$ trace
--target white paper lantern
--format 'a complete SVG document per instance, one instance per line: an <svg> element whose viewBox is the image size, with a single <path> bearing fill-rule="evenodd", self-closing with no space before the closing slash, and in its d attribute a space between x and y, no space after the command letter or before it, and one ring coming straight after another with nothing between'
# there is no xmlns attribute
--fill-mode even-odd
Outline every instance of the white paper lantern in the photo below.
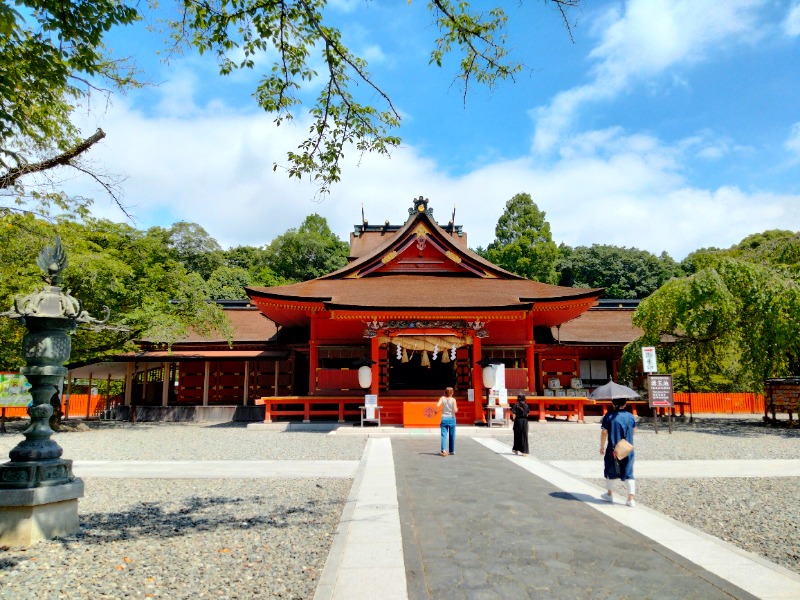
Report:
<svg viewBox="0 0 800 600"><path fill-rule="evenodd" d="M485 388L493 388L495 383L496 377L496 369L492 366L487 366L483 368L482 376L483 378L483 383Z"/></svg>
<svg viewBox="0 0 800 600"><path fill-rule="evenodd" d="M358 381L360 386L365 389L370 387L372 382L372 370L370 366L361 366L358 370Z"/></svg>

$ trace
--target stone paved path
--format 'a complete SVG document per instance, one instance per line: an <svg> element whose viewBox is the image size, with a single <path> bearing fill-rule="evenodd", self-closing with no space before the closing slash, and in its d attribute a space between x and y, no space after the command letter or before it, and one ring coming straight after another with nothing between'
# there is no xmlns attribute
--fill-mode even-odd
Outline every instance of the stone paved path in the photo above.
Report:
<svg viewBox="0 0 800 600"><path fill-rule="evenodd" d="M469 438L459 438L455 457L438 456L438 439L409 438L392 440L409 599L413 600L441 599L586 598L627 598L690 599L749 598L753 596L629 528L622 525Z"/></svg>

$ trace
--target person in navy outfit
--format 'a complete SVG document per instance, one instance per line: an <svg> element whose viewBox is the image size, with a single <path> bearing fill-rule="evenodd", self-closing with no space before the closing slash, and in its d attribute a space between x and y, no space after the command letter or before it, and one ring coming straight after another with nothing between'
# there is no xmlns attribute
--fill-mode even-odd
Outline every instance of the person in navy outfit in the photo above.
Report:
<svg viewBox="0 0 800 600"><path fill-rule="evenodd" d="M618 459L614 450L615 446L623 438L633 445L633 431L636 424L634 416L625 410L626 400L622 399L612 399L612 409L602 418L601 427L600 454L604 454L604 476L606 480L607 493L601 495L602 499L608 502L613 502L613 480L620 479L626 483L628 494L626 504L631 507L635 507L635 482L633 470L634 460L634 450L626 458Z"/></svg>

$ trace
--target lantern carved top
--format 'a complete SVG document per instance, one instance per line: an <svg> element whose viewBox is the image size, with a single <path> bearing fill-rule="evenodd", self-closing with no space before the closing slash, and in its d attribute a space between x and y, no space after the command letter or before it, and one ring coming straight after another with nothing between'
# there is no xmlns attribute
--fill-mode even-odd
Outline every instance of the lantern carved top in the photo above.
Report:
<svg viewBox="0 0 800 600"><path fill-rule="evenodd" d="M60 241L60 237L57 236L53 246L47 246L41 250L37 258L37 264L45 274L42 278L51 286L56 286L61 284L61 274L68 264L67 258Z"/></svg>
<svg viewBox="0 0 800 600"><path fill-rule="evenodd" d="M37 258L37 264L44 273L42 278L47 284L44 289L22 297L15 296L13 310L0 314L0 316L15 318L37 317L42 318L65 318L77 323L85 323L102 324L108 321L110 314L108 307L104 307L106 315L102 320L91 317L83 307L82 302L71 295L69 290L63 291L59 284L62 280L61 274L68 264L67 258L60 241L60 237L56 237L55 243L42 249Z"/></svg>

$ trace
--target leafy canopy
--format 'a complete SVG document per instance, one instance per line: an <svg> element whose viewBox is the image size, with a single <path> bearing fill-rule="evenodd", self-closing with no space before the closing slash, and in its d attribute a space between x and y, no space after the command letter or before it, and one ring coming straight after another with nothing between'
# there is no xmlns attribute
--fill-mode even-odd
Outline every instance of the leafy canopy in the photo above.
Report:
<svg viewBox="0 0 800 600"><path fill-rule="evenodd" d="M338 238L330 229L325 218L317 214L308 215L297 230L291 229L276 238L266 247L269 267L284 278L295 281L306 281L329 273L346 265L349 252L349 245Z"/></svg>
<svg viewBox="0 0 800 600"><path fill-rule="evenodd" d="M388 96L370 74L366 60L352 51L326 12L330 0L179 0L170 22L170 46L214 55L221 75L254 69L267 56L267 65L253 93L256 102L280 124L295 117L305 107L313 120L305 141L287 155L289 177L313 179L324 194L341 176L340 162L351 145L358 153L373 152L386 155L399 145L400 114ZM148 5L132 0L15 0L16 10L8 0L0 0L0 189L18 185L21 175L65 165L76 166L75 158L95 142L82 138L71 118L77 101L85 98L104 81L123 88L139 84L127 63L112 58L104 45L104 36L114 27L127 25L158 9L156 1ZM465 95L472 81L490 87L517 74L523 66L510 58L506 36L507 15L501 5L486 10L465 0L431 0L426 4L438 34L430 54L430 64L441 67L446 56L452 53L460 57L455 77L462 82ZM580 0L544 0L557 7L569 31L565 10L580 4ZM310 81L322 82L316 99L308 105L302 96ZM45 155L48 159L34 163L32 156ZM398 5L398 10L409 9L410 2Z"/></svg>
<svg viewBox="0 0 800 600"><path fill-rule="evenodd" d="M707 380L714 372L727 371L735 378L734 384L744 389L761 390L765 378L789 375L797 369L800 356L800 284L783 271L767 264L758 264L720 252L695 255L691 261L696 271L687 277L671 280L640 303L632 322L643 330L643 336L625 348L623 359L624 368L629 372L635 369L642 346L671 346L672 352L687 361L691 360L699 376Z"/></svg>
<svg viewBox="0 0 800 600"><path fill-rule="evenodd" d="M573 287L606 288L604 297L618 299L645 299L669 279L684 274L679 266L666 252L657 257L649 252L631 248L595 244L590 247L582 246L573 248L563 245L559 248L560 255L556 268L560 275L559 285Z"/></svg>
<svg viewBox="0 0 800 600"><path fill-rule="evenodd" d="M528 193L518 193L508 201L495 229L496 240L487 247L485 254L488 260L507 270L532 280L547 283L555 283L557 279L555 267L558 256L558 248L553 240L549 224L545 219L545 212L539 210Z"/></svg>
<svg viewBox="0 0 800 600"><path fill-rule="evenodd" d="M43 150L64 152L82 139L71 120L76 100L86 96L98 80L104 80L118 86L134 85L133 74L126 63L111 59L103 42L104 36L112 27L129 24L140 18L137 9L132 5L112 0L72 1L50 0L17 0L0 2L0 166L4 171L28 164L30 155Z"/></svg>
<svg viewBox="0 0 800 600"><path fill-rule="evenodd" d="M199 274L190 272L174 258L159 227L143 232L126 225L98 219L89 219L85 222L62 219L53 224L28 214L6 215L0 228L0 306L11 308L14 295L29 293L41 285L40 273L34 261L38 249L52 242L55 235L60 235L69 260L63 286L82 302L90 314L100 316L105 305L111 309L110 326L101 328L80 327L73 337L72 362L85 361L136 348L132 341L143 340L170 345L186 336L190 329L202 333L217 332L224 336L231 335L230 325L220 307L207 301L208 293L206 283ZM0 319L0 369L14 370L23 364L20 356L22 328L7 319Z"/></svg>

